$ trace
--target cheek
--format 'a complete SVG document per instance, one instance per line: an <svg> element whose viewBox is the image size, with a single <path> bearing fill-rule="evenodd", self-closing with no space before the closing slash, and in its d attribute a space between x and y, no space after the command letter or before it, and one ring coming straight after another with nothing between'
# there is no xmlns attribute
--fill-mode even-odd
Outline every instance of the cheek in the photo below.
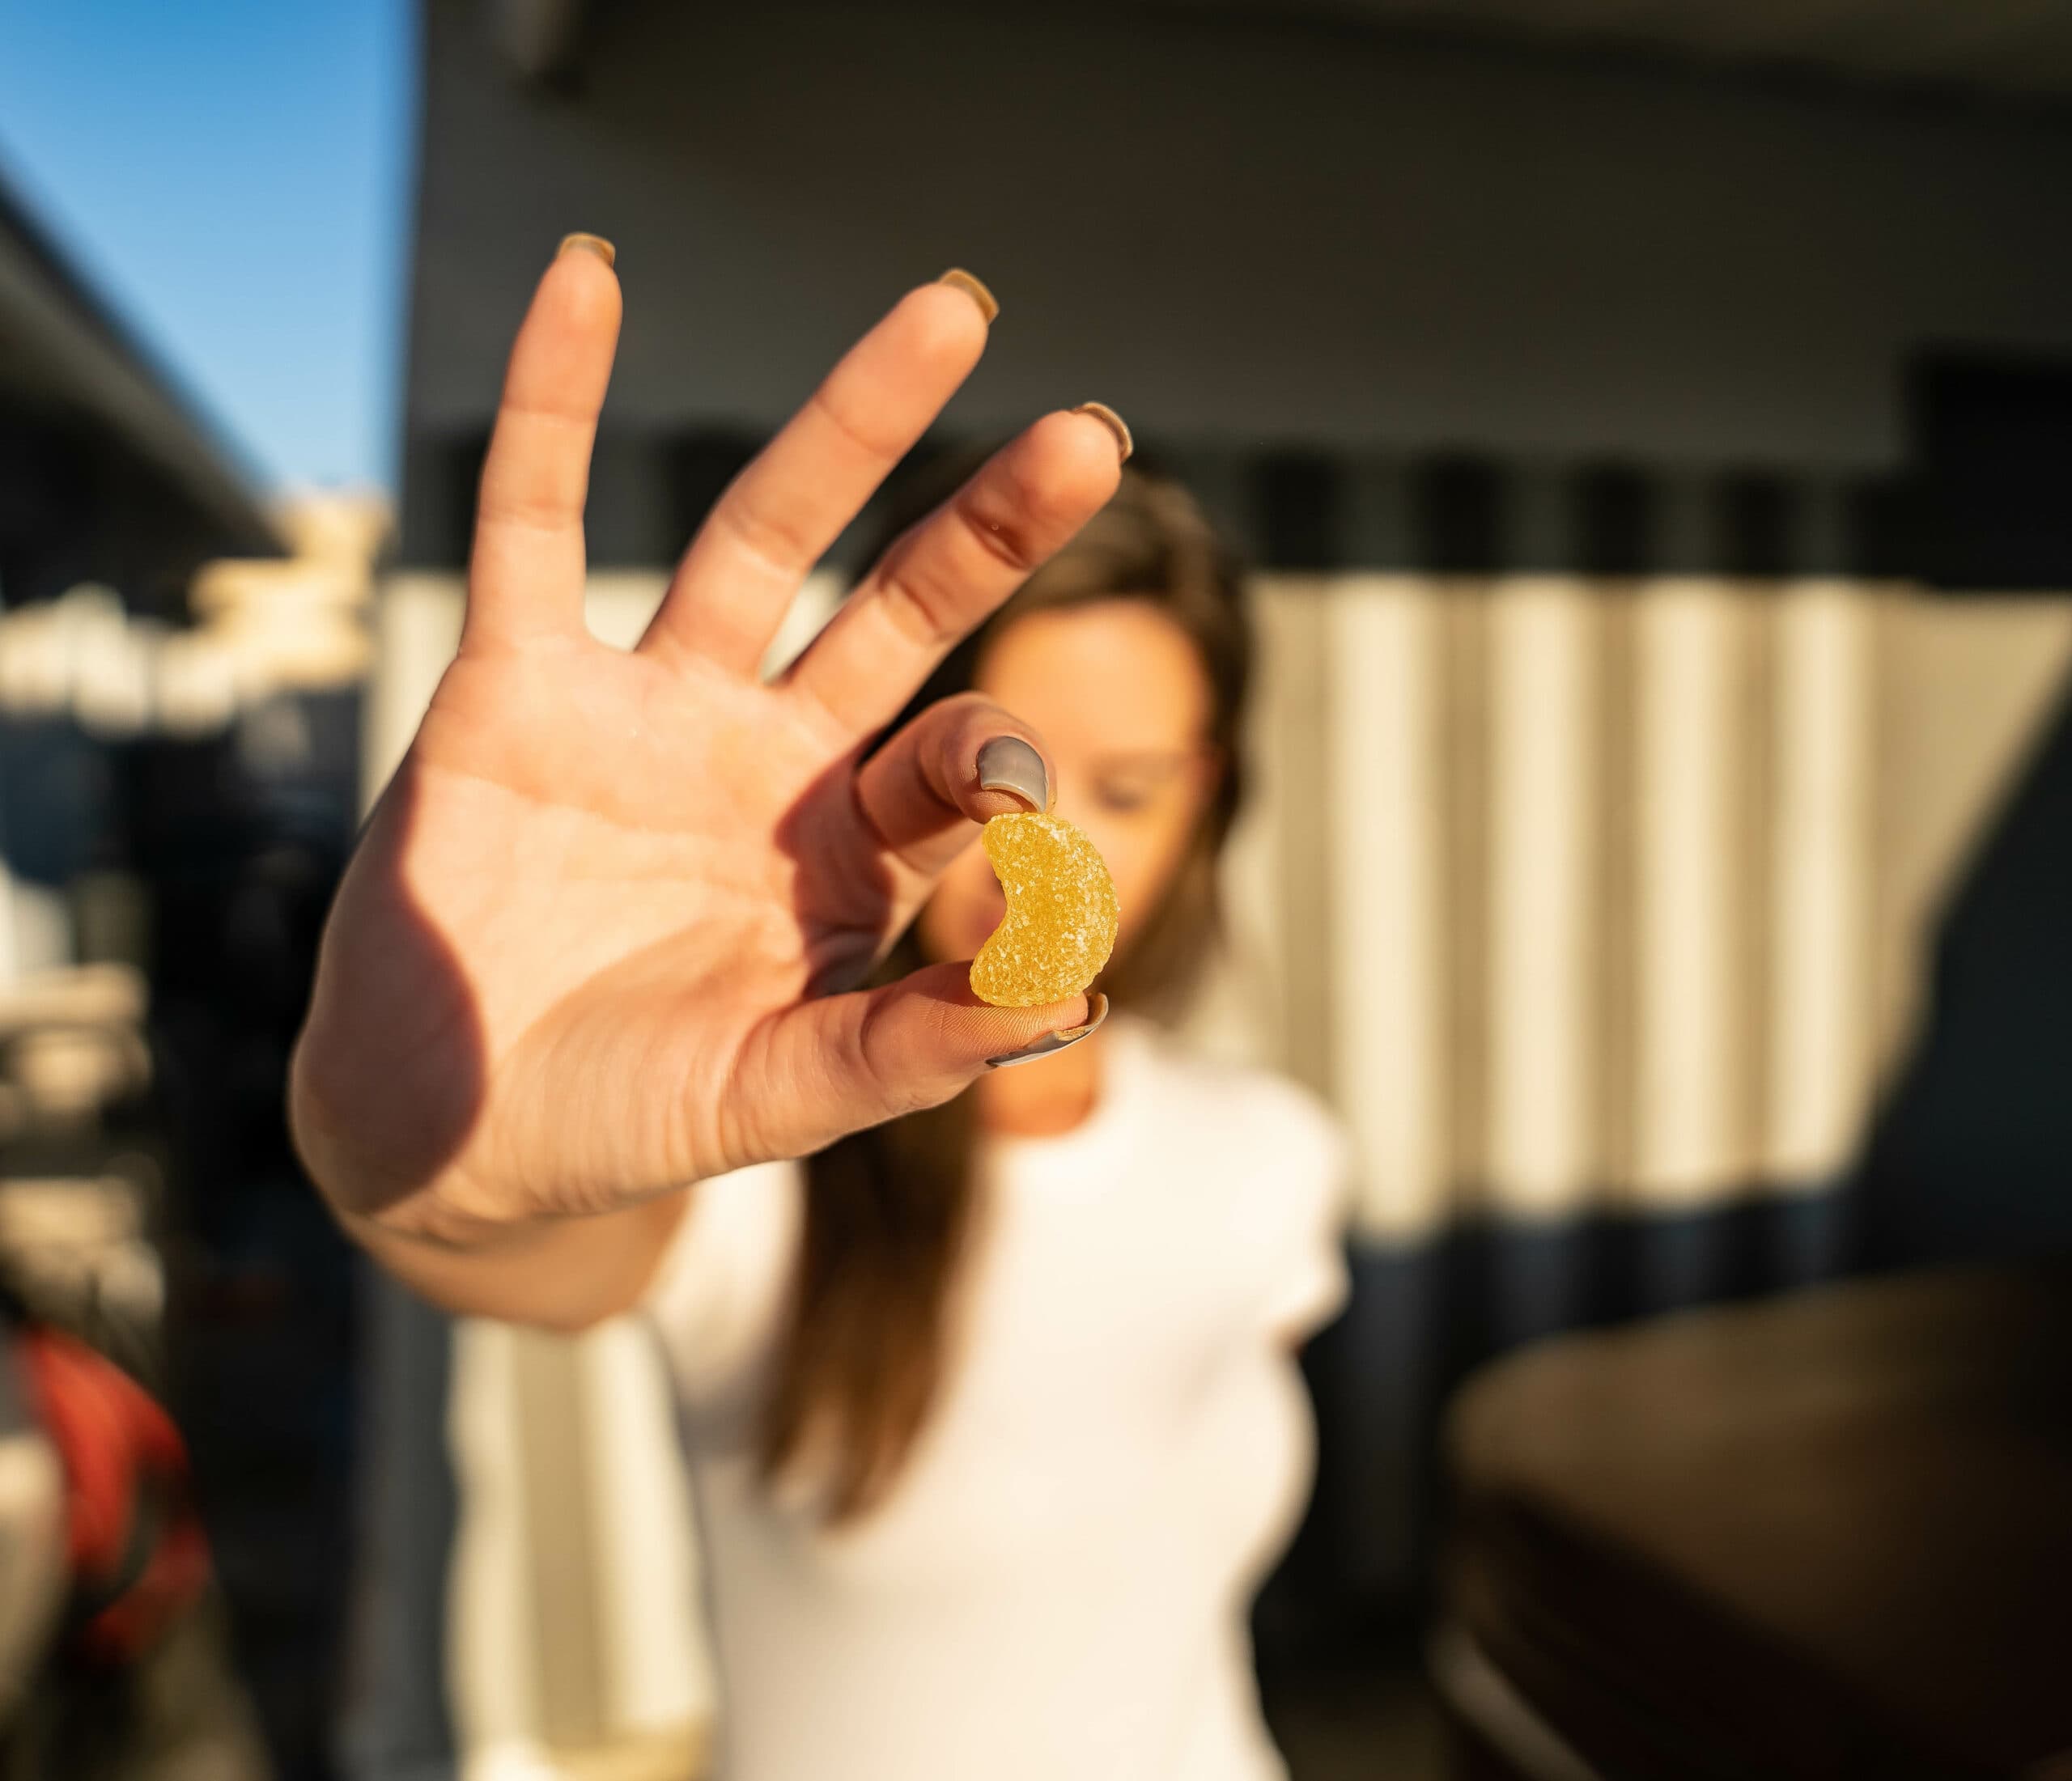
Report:
<svg viewBox="0 0 2072 1781"><path fill-rule="evenodd" d="M1178 867L1194 824L1193 804L1175 799L1145 811L1125 814L1094 811L1071 817L1087 833L1108 866L1119 904L1121 939L1132 935L1161 901Z"/></svg>
<svg viewBox="0 0 2072 1781"><path fill-rule="evenodd" d="M1056 812L1085 831L1104 859L1115 888L1120 913L1120 939L1132 935L1166 895L1199 814L1199 801L1191 796L1175 796L1135 812L1118 812L1060 800ZM1004 895L982 848L974 842L947 870L918 919L917 930L923 950L932 960L972 957L999 923L1005 908Z"/></svg>

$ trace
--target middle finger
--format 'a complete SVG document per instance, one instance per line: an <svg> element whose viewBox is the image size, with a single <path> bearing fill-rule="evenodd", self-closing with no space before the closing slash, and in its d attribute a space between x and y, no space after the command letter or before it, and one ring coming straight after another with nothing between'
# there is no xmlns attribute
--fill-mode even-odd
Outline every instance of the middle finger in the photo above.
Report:
<svg viewBox="0 0 2072 1781"><path fill-rule="evenodd" d="M687 549L640 647L650 651L699 653L741 676L752 675L806 575L927 428L979 361L997 306L978 280L956 269L909 293L844 356L809 400L724 492Z"/></svg>

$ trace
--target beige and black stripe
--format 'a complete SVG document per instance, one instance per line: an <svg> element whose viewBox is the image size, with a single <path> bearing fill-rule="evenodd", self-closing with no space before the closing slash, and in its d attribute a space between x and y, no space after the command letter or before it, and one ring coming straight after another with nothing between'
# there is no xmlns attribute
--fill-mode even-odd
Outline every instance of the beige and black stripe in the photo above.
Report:
<svg viewBox="0 0 2072 1781"><path fill-rule="evenodd" d="M2072 596L1948 596L1909 579L1843 538L1846 491L1811 480L1631 476L1583 469L1196 456L1178 467L1263 561L1252 590L1263 655L1251 745L1254 795L1227 862L1231 941L1193 1024L1203 1045L1282 1068L1331 1097L1352 1134L1360 1168L1355 1245L1365 1295L1412 1290L1425 1258L1451 1253L1463 1229L1539 1234L1675 1224L1717 1211L1832 1197L1848 1176L1880 1091L1923 1015L1925 967L1941 907L2072 667ZM694 1614L694 1554L652 1544L665 1524L686 1533L660 1381L629 1331L609 1330L573 1346L469 1325L460 1336L452 1418L464 1508L454 1566L448 1669L463 1745L482 1774L499 1752L575 1775L681 1762L715 1707ZM366 752L370 787L391 770L458 634L459 574L438 566L397 573L384 600ZM594 578L591 619L601 636L630 642L661 591L664 571L637 567ZM1430 1308L1355 1301L1354 1346L1406 1331ZM1434 1359L1362 1351L1357 1372L1374 1392ZM788 655L826 614L839 581L812 585L779 648ZM1407 1541L1415 1529L1362 1480L1362 1524ZM1347 1397L1324 1414L1417 1420L1425 1397L1375 1410ZM1408 1434L1370 1440L1367 1464L1414 1465ZM1660 1303L1711 1290L1700 1265L1661 1289ZM1554 1294L1552 1317L1581 1314L1588 1295Z"/></svg>

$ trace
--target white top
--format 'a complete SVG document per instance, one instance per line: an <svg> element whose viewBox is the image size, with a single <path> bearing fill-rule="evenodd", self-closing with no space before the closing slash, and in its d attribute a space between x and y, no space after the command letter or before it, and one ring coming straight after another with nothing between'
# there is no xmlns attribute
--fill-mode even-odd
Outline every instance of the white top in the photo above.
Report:
<svg viewBox="0 0 2072 1781"><path fill-rule="evenodd" d="M698 1514L724 1703L722 1774L732 1781L1263 1781L1285 1775L1258 1711L1246 1623L1250 1597L1292 1534L1311 1482L1314 1426L1291 1345L1334 1313L1346 1291L1340 1247L1344 1147L1329 1116L1307 1093L1268 1074L1189 1060L1121 1017L1109 1024L1102 1098L1085 1122L1055 1139L994 1140L981 1153L986 1215L979 1221L955 1358L935 1409L888 1501L856 1524L830 1532L792 1494L766 1491L754 1463L754 1410L779 1333L801 1214L800 1170L788 1163L699 1183L648 1303L676 1389Z"/></svg>

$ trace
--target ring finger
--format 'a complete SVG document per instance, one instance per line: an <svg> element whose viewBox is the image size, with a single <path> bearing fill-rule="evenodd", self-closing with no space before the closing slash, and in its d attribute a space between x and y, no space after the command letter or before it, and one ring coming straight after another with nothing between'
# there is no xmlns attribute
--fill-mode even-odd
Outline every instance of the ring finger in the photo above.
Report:
<svg viewBox="0 0 2072 1781"><path fill-rule="evenodd" d="M1090 405L1046 416L992 456L951 499L894 543L779 684L792 696L810 701L830 715L847 738L863 737L894 716L941 657L1074 535L1114 495L1128 449L1127 429L1106 409Z"/></svg>

